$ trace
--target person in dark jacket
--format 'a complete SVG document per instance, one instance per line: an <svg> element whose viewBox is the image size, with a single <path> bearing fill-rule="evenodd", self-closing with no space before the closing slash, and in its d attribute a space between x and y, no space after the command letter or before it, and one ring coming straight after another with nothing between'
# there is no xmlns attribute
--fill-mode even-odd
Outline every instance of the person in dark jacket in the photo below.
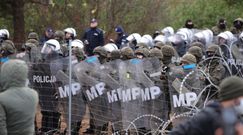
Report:
<svg viewBox="0 0 243 135"><path fill-rule="evenodd" d="M49 40L49 39L53 39L54 37L54 30L51 28L47 28L44 33L44 35L40 40L40 45L43 46L45 42Z"/></svg>
<svg viewBox="0 0 243 135"><path fill-rule="evenodd" d="M117 26L115 29L116 34L117 32L117 37L115 41L115 43L119 49L125 44L127 40L126 41L127 36L124 31L124 30L121 26Z"/></svg>
<svg viewBox="0 0 243 135"><path fill-rule="evenodd" d="M221 119L222 110L224 109L233 107L238 114L242 114L243 98L243 79L235 76L232 76L227 78L222 81L219 87L219 102L215 102L209 103L207 107L203 109L197 114L187 121L181 123L171 131L169 135L214 135L216 130L221 126L222 121L220 121Z"/></svg>
<svg viewBox="0 0 243 135"><path fill-rule="evenodd" d="M92 19L90 24L90 28L86 30L82 38L82 39L86 46L85 45L85 50L88 56L92 56L93 55L93 51L95 47L99 46L103 46L104 45L104 41L103 32L101 29L97 28L98 24L97 20L96 19Z"/></svg>

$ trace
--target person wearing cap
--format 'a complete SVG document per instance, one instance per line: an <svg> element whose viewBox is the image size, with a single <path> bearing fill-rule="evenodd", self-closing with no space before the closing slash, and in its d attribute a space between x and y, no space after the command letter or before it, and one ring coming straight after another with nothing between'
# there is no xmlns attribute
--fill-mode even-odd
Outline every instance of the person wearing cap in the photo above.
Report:
<svg viewBox="0 0 243 135"><path fill-rule="evenodd" d="M104 41L103 32L101 29L97 28L98 24L98 21L96 19L92 19L90 23L90 28L87 29L84 34L82 38L82 41L86 44L85 49L85 51L88 56L90 56L94 55L93 52L94 48L96 48L98 46L102 46L104 45Z"/></svg>
<svg viewBox="0 0 243 135"><path fill-rule="evenodd" d="M217 128L218 130L222 124L221 115L225 108L226 109L232 109L236 112L235 115L241 115L243 112L242 110L243 106L243 79L236 76L233 76L226 78L220 83L219 90L219 100L210 103L203 109L197 114L193 116L193 117L186 121L181 123L171 131L169 135L214 135Z"/></svg>
<svg viewBox="0 0 243 135"><path fill-rule="evenodd" d="M128 37L126 33L125 35L124 29L120 26L117 26L115 29L115 31L117 35L115 42L115 43L119 49L125 44L127 40L125 39Z"/></svg>
<svg viewBox="0 0 243 135"><path fill-rule="evenodd" d="M40 40L40 45L43 46L45 42L49 40L49 39L53 39L54 37L54 30L51 28L47 28L44 33L44 35Z"/></svg>

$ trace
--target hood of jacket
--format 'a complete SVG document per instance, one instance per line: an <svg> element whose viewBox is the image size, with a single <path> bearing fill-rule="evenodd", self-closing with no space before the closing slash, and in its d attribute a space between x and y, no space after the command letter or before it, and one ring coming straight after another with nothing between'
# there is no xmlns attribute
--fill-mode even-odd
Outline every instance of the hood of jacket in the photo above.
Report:
<svg viewBox="0 0 243 135"><path fill-rule="evenodd" d="M4 91L11 87L23 87L27 84L26 83L28 75L28 67L26 63L24 61L20 60L9 60L9 61L5 63L1 66L0 75L0 85L3 87L0 90L0 91Z"/></svg>

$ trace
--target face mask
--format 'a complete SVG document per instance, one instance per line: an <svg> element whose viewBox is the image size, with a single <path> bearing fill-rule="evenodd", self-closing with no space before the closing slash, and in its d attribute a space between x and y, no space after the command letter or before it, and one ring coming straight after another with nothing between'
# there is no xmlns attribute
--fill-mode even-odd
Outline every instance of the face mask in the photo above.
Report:
<svg viewBox="0 0 243 135"><path fill-rule="evenodd" d="M238 114L242 115L243 113L243 99L241 99L240 102L240 104L234 107Z"/></svg>
<svg viewBox="0 0 243 135"><path fill-rule="evenodd" d="M240 29L242 28L241 24L242 23L238 22L234 24L235 28Z"/></svg>
<svg viewBox="0 0 243 135"><path fill-rule="evenodd" d="M223 23L219 24L219 26L220 29L225 29L226 27L227 26Z"/></svg>
<svg viewBox="0 0 243 135"><path fill-rule="evenodd" d="M192 24L186 24L186 28L191 29L195 26Z"/></svg>

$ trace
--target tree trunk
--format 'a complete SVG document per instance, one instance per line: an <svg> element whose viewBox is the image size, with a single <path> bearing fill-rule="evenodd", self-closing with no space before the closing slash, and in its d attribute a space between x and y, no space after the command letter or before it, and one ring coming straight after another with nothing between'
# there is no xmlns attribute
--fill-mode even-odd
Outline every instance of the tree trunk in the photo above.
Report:
<svg viewBox="0 0 243 135"><path fill-rule="evenodd" d="M12 12L13 16L13 20L14 34L14 40L13 38L16 47L19 51L20 50L23 43L24 43L25 39L25 30L24 13L24 0L13 0L12 2L13 14Z"/></svg>

